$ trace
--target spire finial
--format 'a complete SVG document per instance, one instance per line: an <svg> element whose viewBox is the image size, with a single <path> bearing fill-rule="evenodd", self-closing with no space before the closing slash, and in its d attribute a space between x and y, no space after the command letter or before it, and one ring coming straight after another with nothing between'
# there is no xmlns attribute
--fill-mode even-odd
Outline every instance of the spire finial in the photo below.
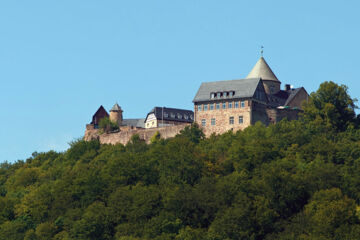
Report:
<svg viewBox="0 0 360 240"><path fill-rule="evenodd" d="M263 53L264 51L263 50L264 48L261 44L261 57L263 57Z"/></svg>

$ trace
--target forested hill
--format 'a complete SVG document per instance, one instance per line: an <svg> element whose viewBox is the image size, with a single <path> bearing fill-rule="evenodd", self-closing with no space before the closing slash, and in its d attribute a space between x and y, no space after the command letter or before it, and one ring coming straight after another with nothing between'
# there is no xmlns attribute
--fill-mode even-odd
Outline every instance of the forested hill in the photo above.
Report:
<svg viewBox="0 0 360 240"><path fill-rule="evenodd" d="M66 152L34 153L30 159L13 163L2 163L0 170L0 239L26 239L63 240L102 239L127 240L160 239L166 240L281 239L360 239L360 133L359 122L354 111L355 101L348 95L346 87L325 81L310 98L304 109L304 114L299 121L284 121L268 127L259 124L235 133L230 132L205 139L197 126L187 128L175 138L166 140L154 136L151 144L147 145L136 136L126 145L101 145L97 142L74 141Z"/></svg>

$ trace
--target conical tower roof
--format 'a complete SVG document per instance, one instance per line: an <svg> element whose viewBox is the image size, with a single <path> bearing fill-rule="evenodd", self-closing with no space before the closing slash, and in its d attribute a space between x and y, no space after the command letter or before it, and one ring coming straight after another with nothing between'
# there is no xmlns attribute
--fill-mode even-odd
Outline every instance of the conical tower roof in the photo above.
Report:
<svg viewBox="0 0 360 240"><path fill-rule="evenodd" d="M119 106L116 102L110 111L122 111L120 106Z"/></svg>
<svg viewBox="0 0 360 240"><path fill-rule="evenodd" d="M260 57L260 58L255 65L246 78L261 78L264 80L268 80L280 82L275 75L263 57Z"/></svg>

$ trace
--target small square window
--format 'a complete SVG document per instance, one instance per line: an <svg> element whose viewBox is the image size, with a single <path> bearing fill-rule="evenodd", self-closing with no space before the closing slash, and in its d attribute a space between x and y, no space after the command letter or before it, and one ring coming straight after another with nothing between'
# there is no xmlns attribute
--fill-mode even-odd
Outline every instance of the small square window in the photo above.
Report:
<svg viewBox="0 0 360 240"><path fill-rule="evenodd" d="M208 109L208 104L204 104L204 111L207 111Z"/></svg>
<svg viewBox="0 0 360 240"><path fill-rule="evenodd" d="M206 126L206 119L202 119L201 121L201 125L204 126Z"/></svg>
<svg viewBox="0 0 360 240"><path fill-rule="evenodd" d="M226 103L223 103L222 106L223 109L226 109Z"/></svg>
<svg viewBox="0 0 360 240"><path fill-rule="evenodd" d="M232 102L230 102L229 101L228 106L229 109L232 108Z"/></svg>
<svg viewBox="0 0 360 240"><path fill-rule="evenodd" d="M234 117L229 117L229 124L232 124L230 125L234 124Z"/></svg>
<svg viewBox="0 0 360 240"><path fill-rule="evenodd" d="M216 109L219 110L220 108L220 103L216 103Z"/></svg>
<svg viewBox="0 0 360 240"><path fill-rule="evenodd" d="M215 118L212 118L211 120L211 124L213 127L216 123L216 122Z"/></svg>
<svg viewBox="0 0 360 240"><path fill-rule="evenodd" d="M210 104L210 110L214 110L214 104Z"/></svg>
<svg viewBox="0 0 360 240"><path fill-rule="evenodd" d="M241 101L241 108L244 108L245 106L245 101Z"/></svg>
<svg viewBox="0 0 360 240"><path fill-rule="evenodd" d="M201 111L202 109L202 105L198 105L198 111Z"/></svg>
<svg viewBox="0 0 360 240"><path fill-rule="evenodd" d="M243 124L243 116L239 116L239 124Z"/></svg>

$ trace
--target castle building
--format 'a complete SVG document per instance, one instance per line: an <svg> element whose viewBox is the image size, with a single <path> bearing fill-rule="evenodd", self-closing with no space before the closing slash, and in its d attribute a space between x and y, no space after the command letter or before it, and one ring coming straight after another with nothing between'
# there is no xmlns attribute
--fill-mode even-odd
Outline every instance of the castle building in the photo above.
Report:
<svg viewBox="0 0 360 240"><path fill-rule="evenodd" d="M301 109L302 102L307 100L308 96L306 91L303 87L297 88L293 88L287 83L284 90L280 89L281 83L275 75L263 57L261 57L245 79L210 82L203 82L193 100L195 116L195 122L199 124L207 137L213 133L219 134L231 130L241 130L260 121L266 125L277 122L284 118L291 120L296 119Z"/></svg>
<svg viewBox="0 0 360 240"><path fill-rule="evenodd" d="M109 117L109 115L103 106L101 105L98 109L94 114L92 118L92 120L90 124L94 126L94 128L97 128L99 123L101 119L105 117Z"/></svg>
<svg viewBox="0 0 360 240"><path fill-rule="evenodd" d="M123 119L123 111L120 106L116 103L115 103L113 107L111 109L109 114L102 105L99 108L95 113L92 118L91 124L87 124L86 129L97 129L99 123L102 118L109 117L109 118L112 122L116 122L120 128L136 128L140 129L145 128L144 122L145 118L131 119Z"/></svg>
<svg viewBox="0 0 360 240"><path fill-rule="evenodd" d="M147 115L145 119L145 128L150 128L163 127L183 124L186 123L192 123L194 120L194 112L190 110L178 109L174 108L158 107L154 107Z"/></svg>

